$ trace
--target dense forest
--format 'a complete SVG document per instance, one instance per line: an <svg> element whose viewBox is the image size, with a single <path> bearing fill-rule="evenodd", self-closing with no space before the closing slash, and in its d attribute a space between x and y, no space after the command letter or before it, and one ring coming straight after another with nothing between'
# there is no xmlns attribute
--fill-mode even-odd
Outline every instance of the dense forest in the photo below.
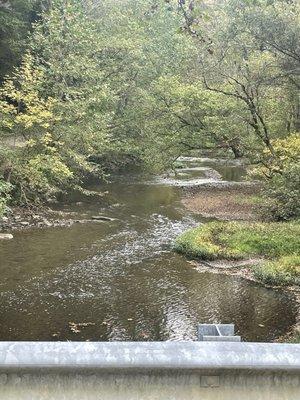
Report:
<svg viewBox="0 0 300 400"><path fill-rule="evenodd" d="M91 174L105 178L114 169L131 162L154 171L171 169L179 156L191 150L217 149L234 158L244 157L251 165L251 178L261 180L269 214L276 219L288 219L300 217L300 4L297 0L178 0L1 0L0 5L0 78L1 82L0 95L0 212L4 214L11 205L28 206L42 204L69 190L84 190L84 179Z"/></svg>

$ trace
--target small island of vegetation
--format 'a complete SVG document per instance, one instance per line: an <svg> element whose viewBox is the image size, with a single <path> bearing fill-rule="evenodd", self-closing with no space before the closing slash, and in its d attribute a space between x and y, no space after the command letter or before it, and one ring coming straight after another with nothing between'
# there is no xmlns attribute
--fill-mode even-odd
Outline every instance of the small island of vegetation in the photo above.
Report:
<svg viewBox="0 0 300 400"><path fill-rule="evenodd" d="M267 284L276 285L300 284L300 227L299 223L290 223L286 222L282 223L242 222L210 222L188 231L177 238L175 245L176 250L190 257L206 261L220 260L249 261L254 277Z"/></svg>

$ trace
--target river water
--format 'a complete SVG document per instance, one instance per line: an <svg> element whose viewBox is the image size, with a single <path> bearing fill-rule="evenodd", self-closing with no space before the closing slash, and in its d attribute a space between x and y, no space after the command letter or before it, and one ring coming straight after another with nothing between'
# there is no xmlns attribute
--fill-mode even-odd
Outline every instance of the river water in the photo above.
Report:
<svg viewBox="0 0 300 400"><path fill-rule="evenodd" d="M281 291L272 290L236 277L197 271L184 257L172 252L172 243L175 237L186 229L198 225L201 219L187 211L181 203L183 192L182 186L214 182L243 180L244 171L241 167L212 159L182 158L183 167L176 176L154 177L144 176L139 173L129 172L111 178L111 183L93 185L94 190L110 192L103 198L71 199L62 206L63 211L71 212L74 219L88 219L92 216L101 214L114 218L114 221L75 224L68 228L31 229L15 233L13 240L0 242L0 340L95 340L102 341L125 340L196 340L196 323L235 323L238 332L246 341L269 341L285 333L295 321L296 310L292 299Z"/></svg>

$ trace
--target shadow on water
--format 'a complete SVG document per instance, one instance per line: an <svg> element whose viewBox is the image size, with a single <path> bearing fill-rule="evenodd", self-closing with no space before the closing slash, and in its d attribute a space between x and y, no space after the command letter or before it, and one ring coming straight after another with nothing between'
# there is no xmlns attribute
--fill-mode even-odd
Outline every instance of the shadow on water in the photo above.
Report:
<svg viewBox="0 0 300 400"><path fill-rule="evenodd" d="M1 300L0 313L0 340L195 340L197 322L234 322L243 339L251 341L271 340L286 332L294 322L296 310L291 299L280 291L270 290L239 278L216 274L200 273L182 257L172 252L171 245L175 237L186 229L199 223L199 219L185 210L180 202L182 194L177 176L156 178L151 180L138 174L129 173L114 178L111 184L97 185L92 188L101 191L109 190L109 195L104 199L74 200L64 205L64 210L73 213L74 217L88 219L95 215L103 214L116 219L110 222L98 222L83 224L75 224L68 228L33 229L16 233L13 241L0 243ZM190 160L185 161L185 180L241 180L244 173L242 168L210 160ZM217 171L213 178L204 171Z"/></svg>

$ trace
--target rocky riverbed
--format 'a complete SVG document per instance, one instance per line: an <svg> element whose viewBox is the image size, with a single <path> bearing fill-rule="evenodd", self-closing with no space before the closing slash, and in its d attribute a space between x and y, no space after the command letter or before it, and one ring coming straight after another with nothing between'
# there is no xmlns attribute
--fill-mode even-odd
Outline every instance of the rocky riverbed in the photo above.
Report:
<svg viewBox="0 0 300 400"><path fill-rule="evenodd" d="M38 209L20 208L15 208L7 215L0 219L0 240L12 239L13 237L12 231L17 231L26 230L32 228L39 228L41 229L57 227L70 227L74 224L95 223L110 221L114 219L101 215L96 215L85 219L83 214L79 215L74 212L57 211L46 207Z"/></svg>

